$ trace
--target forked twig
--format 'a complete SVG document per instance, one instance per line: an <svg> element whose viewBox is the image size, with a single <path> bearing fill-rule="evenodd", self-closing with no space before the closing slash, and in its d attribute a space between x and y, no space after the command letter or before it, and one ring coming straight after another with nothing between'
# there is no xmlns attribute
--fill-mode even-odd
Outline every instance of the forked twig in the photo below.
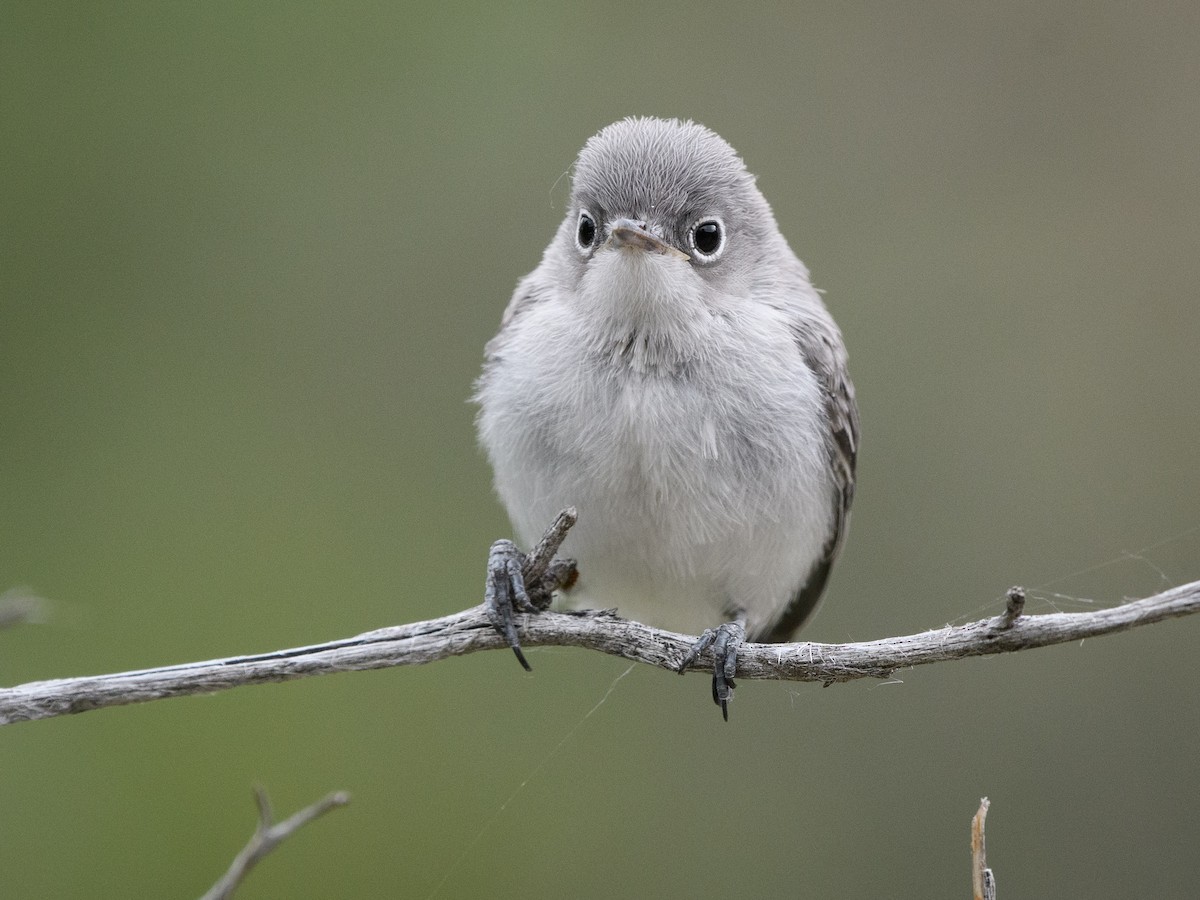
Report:
<svg viewBox="0 0 1200 900"><path fill-rule="evenodd" d="M259 821L253 834L247 843L237 855L226 872L200 900L228 900L253 867L283 841L305 825L334 808L344 805L350 801L349 794L343 791L333 792L281 822L276 823L269 799L264 789L256 785L254 789L259 815Z"/></svg>

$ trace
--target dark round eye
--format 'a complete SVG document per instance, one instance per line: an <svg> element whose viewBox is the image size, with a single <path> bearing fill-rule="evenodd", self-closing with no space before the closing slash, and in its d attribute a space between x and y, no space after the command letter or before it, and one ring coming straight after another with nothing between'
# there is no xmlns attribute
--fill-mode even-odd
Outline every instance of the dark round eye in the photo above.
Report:
<svg viewBox="0 0 1200 900"><path fill-rule="evenodd" d="M580 249L587 250L591 248L596 238L596 225L590 214L585 211L581 211L579 218L577 229L577 242Z"/></svg>
<svg viewBox="0 0 1200 900"><path fill-rule="evenodd" d="M703 257L715 257L722 248L724 237L722 225L717 219L706 219L696 224L693 228L691 234L691 243L696 252Z"/></svg>

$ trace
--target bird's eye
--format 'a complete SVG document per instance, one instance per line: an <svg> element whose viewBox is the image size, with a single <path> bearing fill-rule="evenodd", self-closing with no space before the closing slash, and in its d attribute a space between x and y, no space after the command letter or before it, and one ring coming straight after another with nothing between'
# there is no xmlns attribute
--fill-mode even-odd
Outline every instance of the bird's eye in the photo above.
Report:
<svg viewBox="0 0 1200 900"><path fill-rule="evenodd" d="M596 238L596 223L589 213L585 211L581 211L579 217L577 228L576 238L579 249L586 252L592 248Z"/></svg>
<svg viewBox="0 0 1200 900"><path fill-rule="evenodd" d="M711 261L719 255L723 247L724 241L724 231L722 223L718 219L711 218L700 221L693 227L689 235L691 246L702 261Z"/></svg>

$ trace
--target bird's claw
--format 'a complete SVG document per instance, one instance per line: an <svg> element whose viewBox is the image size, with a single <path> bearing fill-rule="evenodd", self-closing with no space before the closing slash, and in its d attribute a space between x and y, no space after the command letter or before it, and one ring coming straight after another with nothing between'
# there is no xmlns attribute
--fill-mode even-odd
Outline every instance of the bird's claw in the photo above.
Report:
<svg viewBox="0 0 1200 900"><path fill-rule="evenodd" d="M526 671L532 670L522 651L515 617L517 613L535 613L549 608L555 589L569 587L577 577L574 560L555 558L545 565L543 574L536 576L527 585L525 573L527 554L520 551L512 541L501 539L492 544L489 552L484 602L485 611L490 622L512 649L517 659Z"/></svg>
<svg viewBox="0 0 1200 900"><path fill-rule="evenodd" d="M488 559L484 603L484 607L490 622L512 649L518 660L526 671L532 671L522 651L514 618L516 612L533 612L537 609L528 595L522 569L526 557L510 540L498 540L491 546Z"/></svg>
<svg viewBox="0 0 1200 900"><path fill-rule="evenodd" d="M712 693L714 703L720 706L724 720L728 721L728 702L732 699L735 687L734 677L736 673L737 650L745 641L745 627L740 621L726 622L714 629L706 629L685 654L677 669L682 675L700 655L711 647L714 658Z"/></svg>

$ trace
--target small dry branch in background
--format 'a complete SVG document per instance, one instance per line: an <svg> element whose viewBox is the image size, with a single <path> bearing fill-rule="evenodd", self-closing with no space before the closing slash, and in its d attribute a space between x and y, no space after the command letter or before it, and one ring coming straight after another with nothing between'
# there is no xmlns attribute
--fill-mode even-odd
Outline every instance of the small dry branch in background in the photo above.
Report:
<svg viewBox="0 0 1200 900"><path fill-rule="evenodd" d="M281 822L276 823L269 799L263 787L255 787L255 794L259 815L259 821L253 834L245 846L237 855L226 872L200 900L228 900L253 867L283 841L303 826L334 808L345 805L351 799L345 791L333 792Z"/></svg>
<svg viewBox="0 0 1200 900"><path fill-rule="evenodd" d="M987 867L985 840L985 820L990 803L987 797L981 799L979 808L972 820L971 835L973 900L996 900L996 882L992 870Z"/></svg>
<svg viewBox="0 0 1200 900"><path fill-rule="evenodd" d="M473 652L509 648L481 605L442 618L380 629L349 638L284 650L112 674L41 681L0 689L0 725L172 697L211 693L236 687L332 673L428 663ZM1200 582L1191 582L1140 600L1090 612L1023 615L1024 591L1012 588L1004 612L972 623L872 641L834 644L803 641L783 644L747 643L738 649L737 678L742 679L804 681L828 684L862 678L885 678L905 668L969 657L1014 652L1098 636L1200 612ZM522 647L576 646L675 671L696 638L618 618L611 609L581 613L546 612L516 616ZM688 669L711 673L713 661L707 650ZM546 539L531 554L532 558L544 550Z"/></svg>

